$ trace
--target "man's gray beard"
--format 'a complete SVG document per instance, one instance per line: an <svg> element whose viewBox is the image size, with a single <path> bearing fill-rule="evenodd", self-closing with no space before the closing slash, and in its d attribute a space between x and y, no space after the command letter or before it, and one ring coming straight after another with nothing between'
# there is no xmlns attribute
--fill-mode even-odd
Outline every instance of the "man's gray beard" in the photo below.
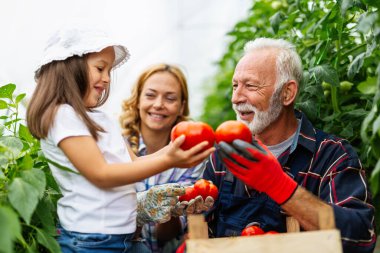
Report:
<svg viewBox="0 0 380 253"><path fill-rule="evenodd" d="M247 125L253 134L258 134L265 130L268 126L278 118L283 108L281 98L281 89L277 89L274 93L271 98L269 107L267 111L261 111L256 108L250 104L246 103L237 105L233 103L233 108L237 115L237 120L241 121ZM254 111L254 117L252 121L248 122L241 119L236 111Z"/></svg>

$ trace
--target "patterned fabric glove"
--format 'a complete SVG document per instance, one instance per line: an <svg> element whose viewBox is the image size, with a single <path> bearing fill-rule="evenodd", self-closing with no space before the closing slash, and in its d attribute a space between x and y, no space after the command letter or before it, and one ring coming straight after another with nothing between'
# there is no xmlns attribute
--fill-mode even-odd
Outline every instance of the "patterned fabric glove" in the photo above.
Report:
<svg viewBox="0 0 380 253"><path fill-rule="evenodd" d="M203 212L207 211L212 207L214 203L214 199L210 196L207 197L205 201L203 200L202 196L198 195L197 197L189 201L190 202L186 201L178 202L172 212L173 217L179 216L193 214L199 214Z"/></svg>
<svg viewBox="0 0 380 253"><path fill-rule="evenodd" d="M214 199L210 196L208 196L204 202L203 198L201 196L197 196L196 198L189 201L188 206L186 209L186 213L187 215L192 214L199 214L205 211L207 211L212 207L214 203Z"/></svg>
<svg viewBox="0 0 380 253"><path fill-rule="evenodd" d="M268 150L266 146L259 141L254 140L252 144L240 140L236 140L230 145L224 142L219 142L219 151L223 161L232 173L246 184L251 187L259 191L264 192L276 202L281 205L287 201L293 194L298 186L296 182L285 173L274 155Z"/></svg>
<svg viewBox="0 0 380 253"><path fill-rule="evenodd" d="M173 217L175 217L182 216L186 214L185 211L188 205L188 202L186 201L181 201L183 202L178 201L174 208L172 209L172 213L171 213Z"/></svg>
<svg viewBox="0 0 380 253"><path fill-rule="evenodd" d="M175 183L170 184L166 184L153 186L149 190L142 192L137 192L137 226L141 227L143 225L148 222L164 223L170 220L172 211L178 201L178 196L185 194L185 188Z"/></svg>

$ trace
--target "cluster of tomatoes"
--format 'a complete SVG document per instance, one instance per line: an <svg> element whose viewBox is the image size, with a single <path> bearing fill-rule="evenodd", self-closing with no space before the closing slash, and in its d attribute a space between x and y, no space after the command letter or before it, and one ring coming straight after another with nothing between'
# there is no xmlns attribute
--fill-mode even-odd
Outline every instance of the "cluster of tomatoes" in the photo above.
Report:
<svg viewBox="0 0 380 253"><path fill-rule="evenodd" d="M184 121L180 122L172 129L171 136L172 141L182 135L186 136L184 143L181 145L181 149L185 150L189 149L203 141L208 141L208 146L204 147L207 149L213 146L214 142L218 143L222 141L229 143L236 139L240 139L248 142L252 142L252 135L248 127L243 123L239 121L234 120L231 120L221 123L214 132L212 127L206 123L202 122Z"/></svg>
<svg viewBox="0 0 380 253"><path fill-rule="evenodd" d="M207 149L213 146L215 142L218 143L222 141L229 143L232 143L236 138L251 143L252 141L252 134L248 127L242 122L234 120L230 120L220 124L214 132L211 126L203 122L184 121L179 123L172 129L171 136L172 141L182 135L186 136L184 143L181 145L181 149L185 150L189 149L205 140L208 141L208 145L204 148ZM218 188L210 181L204 179L200 179L192 186L186 188L185 194L179 197L179 201L189 201L200 195L205 200L208 195L216 199L218 195ZM247 236L267 234L274 234L278 232L274 231L265 232L258 225L252 225L244 229L241 234L243 236Z"/></svg>
<svg viewBox="0 0 380 253"><path fill-rule="evenodd" d="M278 232L273 230L266 232L262 229L261 230L260 226L255 225L251 225L242 230L241 236L251 236L267 234L278 234Z"/></svg>
<svg viewBox="0 0 380 253"><path fill-rule="evenodd" d="M179 123L172 129L171 136L172 141L182 135L186 136L184 143L181 145L181 149L185 150L189 149L203 141L208 141L208 145L204 148L207 149L213 146L215 142L218 143L222 141L229 143L232 143L236 138L248 142L252 142L252 135L248 127L242 122L234 120L230 120L220 124L214 132L211 126L203 122L184 121ZM204 179L200 179L192 186L186 188L185 194L179 197L179 201L189 201L201 195L204 201L208 195L216 199L218 195L218 188L210 181ZM241 236L249 236L269 234L276 234L279 232L273 231L265 231L257 225L252 225L247 227L242 231Z"/></svg>
<svg viewBox="0 0 380 253"><path fill-rule="evenodd" d="M179 201L189 201L200 195L203 199L204 200L209 196L211 196L214 200L217 198L218 194L218 189L216 185L215 185L210 181L204 179L200 179L195 182L194 186L187 187L185 191L185 194L179 197Z"/></svg>
<svg viewBox="0 0 380 253"><path fill-rule="evenodd" d="M181 149L187 150L200 143L206 140L209 144L204 148L207 149L213 146L215 142L218 143L222 141L229 143L236 139L240 139L248 142L252 142L252 135L248 127L242 122L234 120L230 120L219 125L215 132L214 132L212 127L206 123L202 122L184 121L180 122L172 129L171 136L172 141L182 135L186 137L184 142L181 146ZM179 197L179 201L189 201L200 195L205 200L209 196L216 200L218 193L218 188L210 181L204 179L200 179L192 186L186 188L185 194Z"/></svg>

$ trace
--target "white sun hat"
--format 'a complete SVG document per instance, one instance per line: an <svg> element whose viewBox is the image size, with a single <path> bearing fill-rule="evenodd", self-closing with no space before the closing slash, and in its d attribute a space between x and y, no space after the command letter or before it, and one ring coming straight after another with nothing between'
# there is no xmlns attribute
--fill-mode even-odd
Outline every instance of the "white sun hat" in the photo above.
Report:
<svg viewBox="0 0 380 253"><path fill-rule="evenodd" d="M39 71L41 67L54 61L64 60L75 55L82 56L88 53L101 52L105 47L113 46L115 53L115 59L113 65L114 69L120 66L128 60L130 56L129 52L126 46L107 35L107 33L99 28L88 24L83 24L77 23L75 24L69 24L62 26L50 37L44 50L42 59L36 69Z"/></svg>

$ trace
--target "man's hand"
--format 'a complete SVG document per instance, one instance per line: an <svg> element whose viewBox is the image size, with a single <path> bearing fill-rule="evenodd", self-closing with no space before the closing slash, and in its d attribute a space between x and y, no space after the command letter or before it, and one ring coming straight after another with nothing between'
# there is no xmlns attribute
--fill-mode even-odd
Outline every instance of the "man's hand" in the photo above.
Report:
<svg viewBox="0 0 380 253"><path fill-rule="evenodd" d="M227 167L233 174L247 185L259 191L264 192L276 202L281 205L289 199L295 191L298 184L285 173L274 155L268 150L266 146L259 141L253 140L252 144L239 140L234 140L231 146L225 142L219 142L219 152L223 161Z"/></svg>
<svg viewBox="0 0 380 253"><path fill-rule="evenodd" d="M174 216L178 216L194 214L199 214L203 212L207 211L212 207L214 203L214 199L210 196L207 197L206 200L203 200L202 196L198 195L197 197L189 201L184 201L178 202L175 208L173 209L172 214Z"/></svg>
<svg viewBox="0 0 380 253"><path fill-rule="evenodd" d="M137 195L138 206L137 207L137 226L141 226L148 222L164 223L170 220L172 211L175 207L178 200L178 196L185 194L185 188L175 183L167 184L153 186L149 190L142 192L138 192Z"/></svg>

